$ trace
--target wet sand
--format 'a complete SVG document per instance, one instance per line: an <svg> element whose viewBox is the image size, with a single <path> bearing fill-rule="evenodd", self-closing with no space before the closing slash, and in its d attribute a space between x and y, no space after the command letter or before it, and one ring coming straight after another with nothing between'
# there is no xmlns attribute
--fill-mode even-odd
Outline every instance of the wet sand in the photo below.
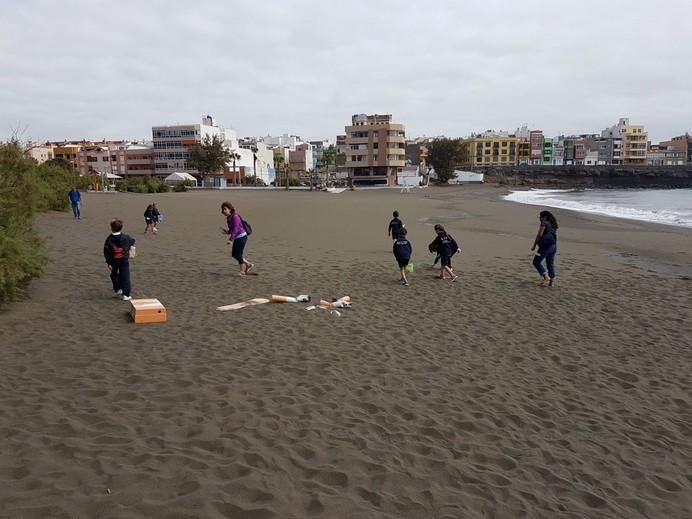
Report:
<svg viewBox="0 0 692 519"><path fill-rule="evenodd" d="M44 277L32 284L32 299L0 310L0 517L17 518L425 518L683 518L692 516L692 231L555 210L560 225L557 286L541 287L529 261L540 208L501 201L502 187L464 186L446 189L357 191L338 194L272 191L237 191L158 194L85 194L82 221L58 212L37 217L52 259ZM158 297L168 308L167 324L134 325L127 315L128 303L113 299L101 249L113 216L121 216L137 241L138 257L132 261L133 297ZM254 227L246 252L258 275L240 278L218 227L225 223L218 206L228 198ZM316 300L350 294L354 306L338 317L325 311L304 311L305 304L268 304L222 314L215 307L271 294L310 294ZM435 279L427 247L435 223L444 223L464 251L453 260L461 279L455 284ZM415 271L409 288L401 287L386 230L393 209L400 210L414 248ZM158 236L144 236L143 209L154 201L165 216Z"/></svg>

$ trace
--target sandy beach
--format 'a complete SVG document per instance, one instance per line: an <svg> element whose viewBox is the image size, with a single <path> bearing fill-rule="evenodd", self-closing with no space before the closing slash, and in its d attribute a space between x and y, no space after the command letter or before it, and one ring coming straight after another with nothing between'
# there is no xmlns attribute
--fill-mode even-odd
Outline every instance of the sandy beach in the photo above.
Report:
<svg viewBox="0 0 692 519"><path fill-rule="evenodd" d="M36 219L52 259L43 278L32 284L31 299L0 310L0 517L17 519L110 518L355 519L562 518L692 518L692 230L554 210L560 225L557 286L540 287L530 251L541 208L501 201L504 189L484 185L413 190L364 190L339 194L250 190L156 194L84 194L81 221L57 212ZM113 299L102 250L109 219L118 215L137 242L138 257L131 262L134 298L156 297L169 309L167 324L133 325L125 302ZM219 205L229 199L254 228L246 252L258 275L241 278L219 227L225 224ZM267 304L232 312L218 312L215 307L274 294L308 294L319 300L350 294L354 305L339 316L305 310L305 304ZM436 222L444 224L464 250L454 261L459 283L437 281L427 249ZM400 211L415 250L411 287L402 287L386 230L393 209ZM164 217L158 236L143 235L145 205L156 202Z"/></svg>

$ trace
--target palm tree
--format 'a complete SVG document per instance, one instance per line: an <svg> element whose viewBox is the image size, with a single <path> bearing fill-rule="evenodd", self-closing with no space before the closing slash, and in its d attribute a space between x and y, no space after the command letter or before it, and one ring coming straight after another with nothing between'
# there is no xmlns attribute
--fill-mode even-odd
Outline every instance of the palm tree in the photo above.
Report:
<svg viewBox="0 0 692 519"><path fill-rule="evenodd" d="M258 149L255 145L251 149L251 150L253 154L253 177L256 184L256 178L257 178L256 174L256 170L257 154Z"/></svg>
<svg viewBox="0 0 692 519"><path fill-rule="evenodd" d="M322 160L323 164L325 167L325 187L329 180L329 167L330 163L334 163L336 155L336 151L333 145L330 145L327 149L323 151Z"/></svg>
<svg viewBox="0 0 692 519"><path fill-rule="evenodd" d="M282 165L285 163L285 158L282 156L274 156L275 176L275 185L277 188L280 184L280 173Z"/></svg>
<svg viewBox="0 0 692 519"><path fill-rule="evenodd" d="M233 179L234 185L237 185L236 172L236 160L240 159L241 157L240 155L235 152L235 150L231 150L230 153L230 159L232 160L233 166Z"/></svg>

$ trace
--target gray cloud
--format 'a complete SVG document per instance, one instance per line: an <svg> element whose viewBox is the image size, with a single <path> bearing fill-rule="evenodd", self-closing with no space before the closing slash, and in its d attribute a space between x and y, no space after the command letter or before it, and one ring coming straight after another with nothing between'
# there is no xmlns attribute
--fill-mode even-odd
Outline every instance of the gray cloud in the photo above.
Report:
<svg viewBox="0 0 692 519"><path fill-rule="evenodd" d="M242 136L289 132L311 138L334 137L356 112L392 113L397 121L407 125L408 135L462 135L491 128L512 130L524 122L549 134L598 131L624 115L647 126L654 141L691 130L692 106L686 99L692 80L688 59L688 22L692 17L692 4L686 0L661 1L654 7L643 0L586 1L486 1L478 5L450 1L312 2L199 1L192 4L160 1L142 2L123 0L115 3L87 1L29 1L5 4L0 27L0 139L18 125L29 126L25 136L36 139L147 137L153 124L197 121L203 113L213 113L222 124L236 128Z"/></svg>

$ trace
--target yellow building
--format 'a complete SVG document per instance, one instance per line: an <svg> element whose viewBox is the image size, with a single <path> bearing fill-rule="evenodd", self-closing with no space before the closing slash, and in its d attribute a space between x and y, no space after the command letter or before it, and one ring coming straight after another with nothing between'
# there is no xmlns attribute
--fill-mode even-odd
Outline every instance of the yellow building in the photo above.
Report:
<svg viewBox="0 0 692 519"><path fill-rule="evenodd" d="M643 125L629 125L629 118L622 118L618 124L618 128L622 136L622 151L621 155L623 164L636 165L645 165L647 158L646 156L648 143L648 135Z"/></svg>
<svg viewBox="0 0 692 519"><path fill-rule="evenodd" d="M483 135L474 137L467 141L469 144L469 154L471 165L478 166L517 165L518 139L513 136Z"/></svg>
<svg viewBox="0 0 692 519"><path fill-rule="evenodd" d="M56 158L62 158L70 162L74 169L78 169L77 153L82 147L82 146L71 144L65 144L63 145L56 145L53 149L53 156Z"/></svg>

